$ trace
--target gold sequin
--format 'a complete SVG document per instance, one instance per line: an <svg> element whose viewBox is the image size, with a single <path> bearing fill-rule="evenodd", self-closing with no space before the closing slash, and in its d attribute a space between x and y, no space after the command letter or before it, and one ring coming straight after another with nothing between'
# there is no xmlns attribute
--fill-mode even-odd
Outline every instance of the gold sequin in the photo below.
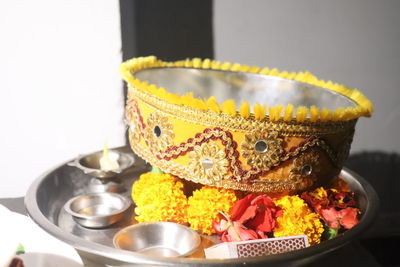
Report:
<svg viewBox="0 0 400 267"><path fill-rule="evenodd" d="M220 150L217 146L213 144L203 143L202 145L194 147L194 151L190 152L189 157L190 158L189 165L195 176L199 176L199 178L211 184L214 181L219 181L223 179L227 172L228 162L224 152Z"/></svg>
<svg viewBox="0 0 400 267"><path fill-rule="evenodd" d="M149 142L152 149L156 151L163 151L172 145L174 136L173 129L173 125L168 122L168 118L163 116L158 113L151 113L148 118L147 121L146 134L146 138Z"/></svg>
<svg viewBox="0 0 400 267"><path fill-rule="evenodd" d="M273 166L279 163L281 155L284 151L282 145L283 139L278 137L278 132L274 131L268 132L262 131L264 132L257 132L253 134L249 134L245 136L245 142L242 143L242 156L247 159L247 164L257 169L268 170Z"/></svg>
<svg viewBox="0 0 400 267"><path fill-rule="evenodd" d="M303 154L293 160L293 164L290 173L290 178L294 183L301 184L305 187L312 185L317 179L318 175L320 171L319 154L315 151L311 151Z"/></svg>

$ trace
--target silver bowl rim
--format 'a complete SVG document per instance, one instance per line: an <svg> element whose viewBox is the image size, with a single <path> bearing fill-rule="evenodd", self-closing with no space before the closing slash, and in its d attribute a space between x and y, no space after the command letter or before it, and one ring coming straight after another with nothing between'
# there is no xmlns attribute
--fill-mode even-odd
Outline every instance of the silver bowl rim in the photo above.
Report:
<svg viewBox="0 0 400 267"><path fill-rule="evenodd" d="M93 220L94 219L105 218L117 215L125 212L131 205L132 204L130 200L126 197L117 193L109 192L103 192L99 193L90 193L76 196L70 199L65 203L64 207L65 211L74 217L81 219ZM75 212L71 209L71 204L78 199L84 197L97 197L97 196L101 197L103 195L107 195L111 196L115 198L119 198L124 204L122 208L109 214L99 215L86 215Z"/></svg>
<svg viewBox="0 0 400 267"><path fill-rule="evenodd" d="M360 105L358 102L348 96L336 91L331 90L320 86L308 83L302 81L294 80L277 76L263 74L257 73L252 73L240 71L225 70L217 69L206 69L190 67L152 67L138 70L133 72L132 76L136 77L141 75L140 73L150 72L160 70L167 70L165 71L174 70L193 70L197 72L214 72L229 73L237 75L238 74L251 77L255 77L263 79L267 79L277 81L283 81L287 82L296 86L306 86L313 89L313 90L322 91L326 93L337 97L341 97L348 102L348 106L356 107ZM176 92L172 91L172 93L182 96L191 91L189 89L188 91ZM165 86L157 86L164 88L170 92ZM149 84L157 85L154 83L149 81ZM203 99L200 97L194 97L197 99ZM238 101L237 104L239 104L243 101ZM277 103L273 106L281 104ZM251 115L253 112L251 109ZM219 101L220 104L223 103ZM247 99L241 99L246 100Z"/></svg>
<svg viewBox="0 0 400 267"><path fill-rule="evenodd" d="M163 222L148 222L140 223L132 225L125 227L117 232L114 236L113 239L113 243L116 248L121 249L117 244L116 241L117 237L121 235L123 233L135 228L139 228L144 227L150 225L173 225L177 227L181 228L188 232L192 233L195 238L195 243L193 247L188 251L185 253L181 254L176 257L184 257L189 255L195 251L199 246L201 243L201 238L199 234L195 231L188 227L183 225L171 222L167 222L161 221Z"/></svg>
<svg viewBox="0 0 400 267"><path fill-rule="evenodd" d="M36 196L38 189L44 178L52 172L68 163L68 161L48 171L36 179L31 185L28 190L24 200L25 206L30 217L35 223L48 233L79 250L106 258L119 261L124 263L147 264L181 265L186 266L191 264L205 266L218 266L225 264L234 266L248 264L260 264L264 263L275 264L304 259L318 255L321 256L347 244L367 229L373 222L377 213L379 205L379 199L373 187L362 177L347 168L343 168L339 176L343 177L350 176L358 182L365 191L368 203L359 224L334 239L325 241L317 245L308 247L300 250L280 254L265 256L247 258L231 259L210 259L188 258L178 258L152 257L144 255L134 252L126 251L95 243L65 232L46 218L41 212L37 202Z"/></svg>

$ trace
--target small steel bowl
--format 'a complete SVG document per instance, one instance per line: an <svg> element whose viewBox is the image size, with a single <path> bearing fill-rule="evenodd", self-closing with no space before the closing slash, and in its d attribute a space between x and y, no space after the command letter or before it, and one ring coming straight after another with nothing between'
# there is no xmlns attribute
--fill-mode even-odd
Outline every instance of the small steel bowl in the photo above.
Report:
<svg viewBox="0 0 400 267"><path fill-rule="evenodd" d="M69 163L69 166L74 166L82 170L86 174L99 178L110 178L114 177L123 172L133 165L134 161L134 157L131 155L114 149L110 149L109 152L110 155L114 154L118 154L118 160L119 168L114 170L107 171L101 170L100 165L100 160L103 155L103 151L99 151L91 154L79 156L73 161Z"/></svg>
<svg viewBox="0 0 400 267"><path fill-rule="evenodd" d="M201 240L198 233L185 226L170 222L151 222L147 223L141 223L129 226L117 232L113 239L114 247L122 249L137 252L151 256L174 257L182 257L187 256L194 252L200 244Z"/></svg>
<svg viewBox="0 0 400 267"><path fill-rule="evenodd" d="M85 227L90 228L104 228L120 220L124 217L125 213L131 205L131 201L127 198L121 195L114 193L106 192L104 193L91 194L78 196L71 199L64 206L65 210L71 215L76 222Z"/></svg>

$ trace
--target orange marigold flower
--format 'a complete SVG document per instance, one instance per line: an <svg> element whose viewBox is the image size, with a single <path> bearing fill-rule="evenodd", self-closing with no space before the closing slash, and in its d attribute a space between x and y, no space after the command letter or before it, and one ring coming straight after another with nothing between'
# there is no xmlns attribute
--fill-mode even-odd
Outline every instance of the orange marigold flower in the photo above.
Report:
<svg viewBox="0 0 400 267"><path fill-rule="evenodd" d="M177 178L169 174L157 174L149 172L141 175L139 180L134 183L132 187L132 198L136 205L135 211L136 215L135 219L139 222L166 221L170 221L183 224L187 223L187 199L183 192L183 183Z"/></svg>
<svg viewBox="0 0 400 267"><path fill-rule="evenodd" d="M279 237L299 235L306 235L311 245L320 243L321 236L324 231L323 225L319 219L319 215L311 211L307 205L300 197L296 196L285 196L281 198L274 201L276 205L283 209L283 216L278 217L277 220L278 226L274 230L274 236Z"/></svg>
<svg viewBox="0 0 400 267"><path fill-rule="evenodd" d="M218 217L218 211L227 212L232 208L237 198L235 194L234 190L232 190L221 188L216 188L208 186L204 186L199 190L194 191L192 196L188 200L187 218L191 228L195 230L199 230L206 234L210 235L215 232L212 226L212 222Z"/></svg>

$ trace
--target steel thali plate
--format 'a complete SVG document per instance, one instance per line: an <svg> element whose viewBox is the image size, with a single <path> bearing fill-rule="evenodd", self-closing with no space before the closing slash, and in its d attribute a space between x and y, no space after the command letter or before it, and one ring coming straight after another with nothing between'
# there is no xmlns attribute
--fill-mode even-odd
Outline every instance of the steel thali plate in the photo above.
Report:
<svg viewBox="0 0 400 267"><path fill-rule="evenodd" d="M356 194L358 202L363 214L358 225L332 240L325 241L318 245L295 251L276 255L249 258L212 260L201 258L167 258L143 255L139 253L121 250L114 247L112 241L114 234L124 227L136 223L132 217L133 207L123 220L105 229L88 229L77 224L68 213L66 213L63 207L68 200L76 196L89 193L88 186L91 177L85 174L76 167L68 166L68 162L50 170L34 181L26 194L25 203L29 216L41 227L50 234L74 247L92 261L111 266L162 265L185 266L251 266L255 265L264 266L300 266L311 262L348 243L353 240L369 227L375 217L378 207L378 198L374 190L363 178L347 169L342 170L340 177L345 180ZM140 175L150 169L148 165L134 154L135 163L127 172L123 173L120 179L126 189L122 194L129 197L132 184ZM123 152L132 153L129 147L116 148Z"/></svg>

